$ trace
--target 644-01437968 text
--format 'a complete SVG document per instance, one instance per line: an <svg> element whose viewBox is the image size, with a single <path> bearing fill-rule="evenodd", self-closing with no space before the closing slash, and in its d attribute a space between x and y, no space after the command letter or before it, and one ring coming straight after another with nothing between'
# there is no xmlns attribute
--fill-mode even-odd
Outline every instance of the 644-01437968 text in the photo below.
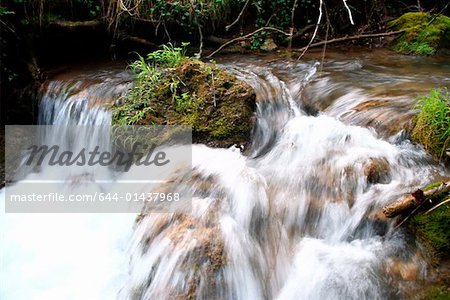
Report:
<svg viewBox="0 0 450 300"><path fill-rule="evenodd" d="M9 202L98 202L119 202L123 201L130 202L177 202L181 199L180 193L160 193L156 192L150 193L106 193L97 192L89 194L72 194L54 193L40 194L36 193L28 194L9 194Z"/></svg>

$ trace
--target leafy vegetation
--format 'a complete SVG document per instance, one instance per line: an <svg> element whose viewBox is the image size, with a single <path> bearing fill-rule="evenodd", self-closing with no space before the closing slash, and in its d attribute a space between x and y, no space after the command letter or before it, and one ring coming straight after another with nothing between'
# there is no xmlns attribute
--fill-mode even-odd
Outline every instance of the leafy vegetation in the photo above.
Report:
<svg viewBox="0 0 450 300"><path fill-rule="evenodd" d="M153 0L149 1L139 0L113 0L109 1L97 0L63 0L59 1L43 0L13 0L0 7L0 15L6 12L13 12L23 27L29 27L31 32L46 26L60 23L55 21L66 21L85 22L94 20L105 25L117 38L117 32L138 36L148 39L155 38L165 41L173 41L182 38L201 43L203 39L209 35L241 35L262 27L273 27L289 33L292 28L294 34L301 32L296 30L316 22L319 12L319 1L313 0L203 0L199 1L185 0ZM358 32L366 25L379 27L379 22L408 8L399 9L398 5L383 1L372 0L353 2L350 7L356 23L363 26L349 26L348 12L342 1L324 1L322 29L326 18L327 34ZM260 49L269 38L279 43L287 43L282 34L272 31L265 31L253 36L246 45L251 49ZM400 42L398 47L401 51L428 54L432 53L434 48L433 43L410 40ZM430 32L424 31L423 36L434 35L436 29L441 32L447 21L439 17L430 27ZM441 4L423 3L423 7L439 11ZM403 19L398 22L394 21L392 26L405 25ZM236 25L230 30L229 24Z"/></svg>
<svg viewBox="0 0 450 300"><path fill-rule="evenodd" d="M441 89L433 89L428 95L420 97L416 106L419 111L415 119L416 122L412 132L412 137L413 141L419 143L437 159L444 160L445 154L445 149L450 146L450 94L447 88L443 88Z"/></svg>
<svg viewBox="0 0 450 300"><path fill-rule="evenodd" d="M0 6L0 16L9 15L7 14L12 14L14 13L10 11L2 6Z"/></svg>
<svg viewBox="0 0 450 300"><path fill-rule="evenodd" d="M413 12L405 14L388 24L390 26L398 30L405 30L405 33L395 41L393 48L400 53L420 55L431 55L435 53L438 48L450 45L450 18L443 15L434 16L424 12Z"/></svg>
<svg viewBox="0 0 450 300"><path fill-rule="evenodd" d="M216 145L228 145L236 143L245 143L248 139L252 127L251 120L255 103L255 96L251 88L213 64L207 64L195 59L185 56L186 43L179 47L175 47L169 44L162 49L148 54L146 58L141 57L130 65L136 77L136 83L133 89L113 107L113 123L124 125L147 125L151 124L168 125L185 125L192 126L194 141L212 142Z"/></svg>
<svg viewBox="0 0 450 300"><path fill-rule="evenodd" d="M156 0L148 6L144 12L144 17L154 20L163 20L168 23L175 23L184 28L187 33L192 34L196 31L198 26L206 28L207 26L213 28L223 19L227 17L229 10L230 0L191 1L187 0L174 1Z"/></svg>
<svg viewBox="0 0 450 300"><path fill-rule="evenodd" d="M171 98L176 101L179 97L176 92L176 90L180 82L175 78L167 78L167 68L175 68L183 61L188 59L185 54L187 44L182 44L182 47L175 47L171 44L163 46L163 49L148 54L146 59L139 55L139 59L132 63L129 68L135 73L136 84L124 100L126 105L117 106L114 110L114 119L118 125L128 125L137 124L143 122L142 120L151 108L150 104L158 94L157 88L163 83L168 83L167 87L172 93Z"/></svg>

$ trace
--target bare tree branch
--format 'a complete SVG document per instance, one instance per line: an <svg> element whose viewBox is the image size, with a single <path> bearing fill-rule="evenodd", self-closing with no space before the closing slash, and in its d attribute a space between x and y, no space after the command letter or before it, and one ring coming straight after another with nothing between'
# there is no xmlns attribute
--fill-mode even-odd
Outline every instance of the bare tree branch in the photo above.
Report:
<svg viewBox="0 0 450 300"><path fill-rule="evenodd" d="M450 181L443 181L441 185L435 188L425 191L419 190L402 198L395 202L385 206L382 209L383 214L388 218L392 218L409 211L416 208L420 205L428 198L441 193L448 193L450 190ZM421 197L417 197L417 193L421 195Z"/></svg>
<svg viewBox="0 0 450 300"><path fill-rule="evenodd" d="M340 38L333 39L331 40L318 42L302 48L298 49L294 49L292 50L298 52L302 51L302 52L312 47L316 47L324 45L346 41L358 39L369 38L375 38L387 36L396 35L404 32L404 30L398 30L400 31L395 31L383 33L371 34L364 34L353 36L348 36Z"/></svg>
<svg viewBox="0 0 450 300"><path fill-rule="evenodd" d="M269 30L278 32L287 36L290 36L290 33L287 33L279 29L271 27L263 27L243 36L232 39L228 41L222 45L206 57L210 58L219 52L224 48L233 43L238 41L247 39L257 33L265 30Z"/></svg>
<svg viewBox="0 0 450 300"><path fill-rule="evenodd" d="M199 34L199 47L198 58L200 58L202 54L203 44L203 34L201 28L201 26L199 22L196 14L194 13L194 20L197 25L198 30ZM191 0L190 5L191 3L191 9L195 12L195 4L194 0Z"/></svg>
<svg viewBox="0 0 450 300"><path fill-rule="evenodd" d="M293 6L291 12L291 23L290 34L291 36L289 38L288 46L289 52L292 46L292 43L294 27L294 23L295 9L297 5L297 1L299 0L295 0L293 4Z"/></svg>
<svg viewBox="0 0 450 300"><path fill-rule="evenodd" d="M354 23L351 11L347 3L347 0L343 0L344 5L348 12L350 21L353 26L354 24Z"/></svg>
<svg viewBox="0 0 450 300"><path fill-rule="evenodd" d="M200 58L202 54L203 44L203 35L200 24L198 22L197 24L199 35L199 40L200 38L199 44L200 42L198 56Z"/></svg>
<svg viewBox="0 0 450 300"><path fill-rule="evenodd" d="M316 36L321 20L322 16L322 14L323 0L320 0L319 11L319 15L314 32L312 37L309 42L307 46L303 48L302 47L303 51L301 54L297 59L298 60L300 60L304 55L311 45Z"/></svg>
<svg viewBox="0 0 450 300"><path fill-rule="evenodd" d="M247 0L238 16L237 17L233 22L225 27L226 31L227 31L238 22L246 10L251 0Z"/></svg>

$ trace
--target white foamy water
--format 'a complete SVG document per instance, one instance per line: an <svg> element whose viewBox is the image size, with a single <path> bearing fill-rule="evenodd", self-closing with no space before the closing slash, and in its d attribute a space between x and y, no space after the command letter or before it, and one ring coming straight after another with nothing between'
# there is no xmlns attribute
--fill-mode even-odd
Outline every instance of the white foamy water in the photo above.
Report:
<svg viewBox="0 0 450 300"><path fill-rule="evenodd" d="M1 241L1 247L0 298L10 300L37 299L71 299L75 300L84 299L114 299L120 290L121 284L126 276L126 270L128 262L126 258L126 250L135 215L126 214L42 214L38 213L24 214L2 214L0 215ZM1 201L4 202L4 192Z"/></svg>
<svg viewBox="0 0 450 300"><path fill-rule="evenodd" d="M346 85L344 95L333 95L335 88L314 89L325 82L318 73L319 62L301 63L270 63L265 67L244 63L228 63L223 66L255 88L258 100L257 119L251 145L244 156L237 148L212 149L202 145L193 145L192 179L189 186L193 192L192 213L145 213L135 225L133 214L64 214L60 215L22 214L1 215L2 246L1 297L5 299L250 299L398 299L408 282L394 271L392 263L413 262L417 270L416 281L426 276L426 264L420 257L416 243L402 230L394 230L392 221L380 222L371 218L372 214L386 204L432 180L438 174L445 174L449 171L433 164L424 152L407 141L398 139L395 144L384 138L374 129L357 126L358 117L347 123L334 117L344 114L353 98L371 98L362 88L349 89ZM78 97L58 96L59 105L54 105L49 94L42 107L47 125L53 121L110 124L109 113L77 102ZM305 97L312 97L318 100L333 97L331 107L311 116L305 107ZM359 72L365 63L358 61L354 63L333 64L330 69L343 68L345 72ZM383 171L373 177L367 171L374 164ZM178 175L168 170L166 176L176 179ZM312 91L304 92L312 83ZM82 188L96 189L95 185ZM55 186L55 190L67 188Z"/></svg>
<svg viewBox="0 0 450 300"><path fill-rule="evenodd" d="M119 292L127 272L127 248L136 214L68 214L48 213L4 214L5 193L3 188L1 192L2 213L0 215L0 228L2 233L0 240L0 259L1 263L0 278L0 298L5 300L84 299L114 299ZM40 105L39 124L76 125L87 126L94 125L108 125L111 121L110 113L98 107L90 106L93 98L113 99L124 93L130 86L124 73L112 75L108 73L91 75L71 81L52 81L43 95ZM93 182L74 187L55 182L52 192L59 193L91 192L99 190L99 186ZM31 174L25 179L34 180L50 177L63 179L85 173L86 168L73 168L72 174L63 173L51 174L57 170L48 168L39 174ZM83 135L80 139L92 139L93 144L100 143L107 137ZM22 182L10 187L12 192L21 190ZM49 144L60 139L60 136L48 137ZM87 87L81 85L93 82ZM68 132L59 132L62 136Z"/></svg>

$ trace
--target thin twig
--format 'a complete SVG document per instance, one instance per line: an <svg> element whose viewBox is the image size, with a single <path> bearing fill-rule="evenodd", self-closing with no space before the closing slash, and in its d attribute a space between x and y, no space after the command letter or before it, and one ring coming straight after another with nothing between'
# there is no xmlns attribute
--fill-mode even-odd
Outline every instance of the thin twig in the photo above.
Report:
<svg viewBox="0 0 450 300"><path fill-rule="evenodd" d="M199 34L200 43L199 47L198 58L201 58L203 46L203 36L200 24L197 21L197 25Z"/></svg>
<svg viewBox="0 0 450 300"><path fill-rule="evenodd" d="M201 26L198 20L197 16L195 12L196 11L195 6L194 0L191 0L190 5L191 3L191 8L193 12L194 18L195 23L197 23L197 26L199 34L199 47L198 58L201 58L203 46L203 34L201 28Z"/></svg>
<svg viewBox="0 0 450 300"><path fill-rule="evenodd" d="M295 0L293 4L293 6L291 12L291 23L290 34L288 46L289 51L291 50L293 37L294 27L294 23L295 9L297 5L297 1L299 0Z"/></svg>
<svg viewBox="0 0 450 300"><path fill-rule="evenodd" d="M433 18L428 22L427 26L431 25L437 18L438 16L442 14L442 13L450 4L450 2L448 2L439 13L435 14Z"/></svg>
<svg viewBox="0 0 450 300"><path fill-rule="evenodd" d="M414 210L409 213L407 217L403 219L400 223L395 226L394 229L395 230L397 229L407 221L411 216L415 214L415 212L419 210L423 205L425 202L426 204L426 200L425 200L421 202L420 205L417 206Z"/></svg>
<svg viewBox="0 0 450 300"><path fill-rule="evenodd" d="M300 56L296 59L299 60L304 56L304 55L311 45L316 36L321 20L322 16L322 12L323 0L320 0L319 11L319 15L314 32L312 37L309 42L307 46L301 49L304 49Z"/></svg>
<svg viewBox="0 0 450 300"><path fill-rule="evenodd" d="M211 74L212 84L212 88L213 102L215 108L216 106L216 92L215 88L214 73L212 69L211 70Z"/></svg>
<svg viewBox="0 0 450 300"><path fill-rule="evenodd" d="M173 41L171 39L171 37L168 31L164 20L163 22L163 26L165 33L167 36L169 40L169 42Z"/></svg>
<svg viewBox="0 0 450 300"><path fill-rule="evenodd" d="M303 35L306 32L310 30L310 29L315 27L315 24L310 24L301 29L297 30L298 31L294 34L293 32L292 39L292 40ZM285 43L289 42L290 36L283 41L283 43Z"/></svg>
<svg viewBox="0 0 450 300"><path fill-rule="evenodd" d="M330 22L328 13L326 5L324 3L324 7L326 19L327 22L325 23L327 24L325 37L325 41L329 40L328 39L329 30L330 26ZM319 74L321 74L323 69L323 64L325 57L326 52L327 44L324 44L323 50L322 53L321 61L320 65Z"/></svg>
<svg viewBox="0 0 450 300"><path fill-rule="evenodd" d="M0 24L2 24L7 29L11 32L15 34L16 33L14 29L6 23L1 20L0 19Z"/></svg>
<svg viewBox="0 0 450 300"><path fill-rule="evenodd" d="M448 198L446 199L433 207L423 214L426 215L433 211L439 207L447 203L450 203L450 198Z"/></svg>
<svg viewBox="0 0 450 300"><path fill-rule="evenodd" d="M354 23L351 11L347 3L347 0L343 0L344 5L348 12L350 21L353 26L354 24Z"/></svg>
<svg viewBox="0 0 450 300"><path fill-rule="evenodd" d="M404 30L398 30L400 31L395 31L383 33L371 34L365 34L353 36L348 36L340 38L333 39L331 40L318 42L302 48L292 50L298 52L303 51L308 48L322 46L322 45L336 43L350 40L366 38L374 38L387 36L396 35L404 32Z"/></svg>
<svg viewBox="0 0 450 300"><path fill-rule="evenodd" d="M297 5L297 1L299 0L295 0L293 4L293 6L291 12L291 27L294 27L294 23L295 9Z"/></svg>
<svg viewBox="0 0 450 300"><path fill-rule="evenodd" d="M226 31L227 31L238 22L244 13L248 6L250 2L250 0L247 0L238 16L237 17L233 22L225 27Z"/></svg>
<svg viewBox="0 0 450 300"><path fill-rule="evenodd" d="M130 8L127 7L123 2L123 0L118 0L121 10L127 12L130 16L134 16L135 14L132 12L137 9L138 9L141 4L142 0L137 0L134 7Z"/></svg>
<svg viewBox="0 0 450 300"><path fill-rule="evenodd" d="M156 26L155 27L155 34L154 34L156 38L158 34L159 25L160 27L161 24L161 16Z"/></svg>
<svg viewBox="0 0 450 300"><path fill-rule="evenodd" d="M263 27L243 36L232 39L223 44L218 48L206 57L210 58L219 52L224 48L233 43L238 41L247 39L252 36L261 31L268 30L274 31L278 32L287 36L291 36L290 33L287 33L279 29L271 27Z"/></svg>

